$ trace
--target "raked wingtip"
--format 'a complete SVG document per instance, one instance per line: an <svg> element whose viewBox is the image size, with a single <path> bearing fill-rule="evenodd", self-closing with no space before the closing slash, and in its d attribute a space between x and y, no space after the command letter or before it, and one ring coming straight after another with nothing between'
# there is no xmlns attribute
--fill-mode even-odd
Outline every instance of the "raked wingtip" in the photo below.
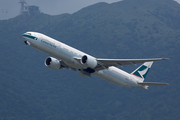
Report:
<svg viewBox="0 0 180 120"><path fill-rule="evenodd" d="M170 58L162 58L162 60L170 60Z"/></svg>

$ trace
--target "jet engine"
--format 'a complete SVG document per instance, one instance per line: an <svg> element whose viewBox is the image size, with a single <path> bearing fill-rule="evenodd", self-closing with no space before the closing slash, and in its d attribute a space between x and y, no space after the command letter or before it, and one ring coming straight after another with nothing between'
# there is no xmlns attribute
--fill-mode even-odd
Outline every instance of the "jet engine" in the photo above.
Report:
<svg viewBox="0 0 180 120"><path fill-rule="evenodd" d="M94 69L97 65L97 60L93 57L85 55L81 58L81 64L85 65L90 68Z"/></svg>
<svg viewBox="0 0 180 120"><path fill-rule="evenodd" d="M49 58L46 58L45 63L46 66L54 70L57 70L61 68L61 64L60 61L55 58L51 57L47 57Z"/></svg>

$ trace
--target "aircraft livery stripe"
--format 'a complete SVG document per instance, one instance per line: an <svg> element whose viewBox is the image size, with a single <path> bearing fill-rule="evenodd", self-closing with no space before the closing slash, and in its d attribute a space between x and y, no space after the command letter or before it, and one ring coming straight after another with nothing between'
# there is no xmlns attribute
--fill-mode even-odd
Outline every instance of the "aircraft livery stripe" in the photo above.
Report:
<svg viewBox="0 0 180 120"><path fill-rule="evenodd" d="M32 39L38 40L37 39L37 38L33 36L25 34L21 35Z"/></svg>

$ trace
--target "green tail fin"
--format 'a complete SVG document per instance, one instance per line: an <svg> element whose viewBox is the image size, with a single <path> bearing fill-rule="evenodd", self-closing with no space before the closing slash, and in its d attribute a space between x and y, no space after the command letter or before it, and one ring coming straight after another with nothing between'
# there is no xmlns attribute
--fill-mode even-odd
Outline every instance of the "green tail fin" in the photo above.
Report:
<svg viewBox="0 0 180 120"><path fill-rule="evenodd" d="M143 82L147 74L153 63L153 61L151 62L146 62L139 67L130 74L137 76L135 77L137 77Z"/></svg>

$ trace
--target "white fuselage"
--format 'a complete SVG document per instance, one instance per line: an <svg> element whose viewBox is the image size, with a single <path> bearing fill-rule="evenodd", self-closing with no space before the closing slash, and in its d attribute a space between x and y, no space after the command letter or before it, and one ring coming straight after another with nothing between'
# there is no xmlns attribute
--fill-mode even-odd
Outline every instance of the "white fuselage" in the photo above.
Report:
<svg viewBox="0 0 180 120"><path fill-rule="evenodd" d="M82 64L73 58L77 57L79 58L85 55L89 55L76 49L58 41L54 39L40 33L32 32L28 32L34 37L29 37L24 34L22 36L24 40L27 43L31 46L39 50L48 54L61 60L65 63L72 68L79 69L85 69L86 67ZM116 67L112 66L102 70L96 71L93 73L92 74L108 81L117 85L128 87L137 88L143 88L142 86L137 84L138 80L135 76L128 73Z"/></svg>

